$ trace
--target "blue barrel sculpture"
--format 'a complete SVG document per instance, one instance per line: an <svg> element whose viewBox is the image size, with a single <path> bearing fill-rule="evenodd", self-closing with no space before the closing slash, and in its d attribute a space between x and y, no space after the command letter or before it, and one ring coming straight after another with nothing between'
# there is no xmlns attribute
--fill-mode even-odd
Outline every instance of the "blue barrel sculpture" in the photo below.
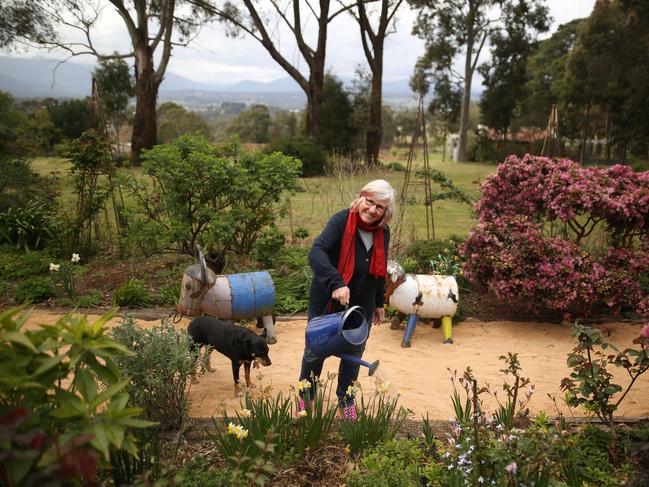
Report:
<svg viewBox="0 0 649 487"><path fill-rule="evenodd" d="M275 302L275 290L273 280L268 272L259 272L223 275L217 275L207 267L203 254L198 250L198 263L189 266L184 272L181 285L179 301L176 307L177 312L189 316L198 316L205 314L226 320L237 320L261 318L263 325L266 330L266 340L268 344L273 344L277 341L274 328L273 317Z"/></svg>
<svg viewBox="0 0 649 487"><path fill-rule="evenodd" d="M362 307L354 306L345 311L334 313L313 318L308 322L305 332L306 343L313 353L322 357L336 356L346 361L353 362L368 368L370 377L374 374L379 365L379 360L369 363L357 357L349 355L345 352L351 346L361 345L367 340L369 332L367 323Z"/></svg>

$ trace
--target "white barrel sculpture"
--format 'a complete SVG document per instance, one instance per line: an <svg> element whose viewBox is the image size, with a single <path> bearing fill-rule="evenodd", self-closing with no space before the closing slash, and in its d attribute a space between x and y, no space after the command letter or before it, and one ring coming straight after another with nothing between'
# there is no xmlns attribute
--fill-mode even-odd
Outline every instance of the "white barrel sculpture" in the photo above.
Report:
<svg viewBox="0 0 649 487"><path fill-rule="evenodd" d="M401 265L391 260L388 264L388 282L386 294L389 306L408 318L407 324L402 341L402 347L410 347L412 338L418 319L442 319L443 343L452 344L452 319L457 309L459 296L457 283L454 276L410 274L406 274Z"/></svg>

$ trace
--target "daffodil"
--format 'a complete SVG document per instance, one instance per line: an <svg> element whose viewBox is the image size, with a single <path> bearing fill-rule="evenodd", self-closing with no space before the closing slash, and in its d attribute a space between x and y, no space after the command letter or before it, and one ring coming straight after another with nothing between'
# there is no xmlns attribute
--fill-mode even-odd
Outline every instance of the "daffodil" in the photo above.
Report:
<svg viewBox="0 0 649 487"><path fill-rule="evenodd" d="M235 434L235 433L237 430L237 425L236 425L232 422L231 421L228 425L228 434Z"/></svg>
<svg viewBox="0 0 649 487"><path fill-rule="evenodd" d="M391 382L389 381L380 381L377 385L377 393L382 394L386 394L391 386Z"/></svg>
<svg viewBox="0 0 649 487"><path fill-rule="evenodd" d="M245 429L240 426L239 425L238 430L235 434L236 438L239 440L241 440L247 437L248 437L248 430Z"/></svg>
<svg viewBox="0 0 649 487"><path fill-rule="evenodd" d="M297 414L298 418L302 418L307 416L308 414L306 410L300 410Z"/></svg>
<svg viewBox="0 0 649 487"><path fill-rule="evenodd" d="M72 255L71 262L75 263L80 261L80 255L77 253L73 253Z"/></svg>
<svg viewBox="0 0 649 487"><path fill-rule="evenodd" d="M58 272L60 268L60 264L49 263L49 270L53 272Z"/></svg>
<svg viewBox="0 0 649 487"><path fill-rule="evenodd" d="M350 450L349 446L345 446L343 449L343 451L347 456L348 454L349 456Z"/></svg>
<svg viewBox="0 0 649 487"><path fill-rule="evenodd" d="M252 413L251 412L249 409L242 409L241 412L241 416L244 417L250 417Z"/></svg>
<svg viewBox="0 0 649 487"><path fill-rule="evenodd" d="M298 384L298 390L301 392L311 388L311 384L309 380L305 379L303 380L301 380Z"/></svg>

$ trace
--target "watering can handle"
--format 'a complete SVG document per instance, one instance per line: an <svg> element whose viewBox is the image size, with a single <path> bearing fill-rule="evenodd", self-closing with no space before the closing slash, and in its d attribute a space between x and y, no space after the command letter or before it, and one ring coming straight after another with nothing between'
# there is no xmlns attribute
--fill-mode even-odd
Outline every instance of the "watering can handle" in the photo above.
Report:
<svg viewBox="0 0 649 487"><path fill-rule="evenodd" d="M320 316L325 316L323 315L329 314L333 312L333 307L334 303L333 302L333 298L329 300ZM345 305L344 306L344 311L348 310L350 306L349 303Z"/></svg>

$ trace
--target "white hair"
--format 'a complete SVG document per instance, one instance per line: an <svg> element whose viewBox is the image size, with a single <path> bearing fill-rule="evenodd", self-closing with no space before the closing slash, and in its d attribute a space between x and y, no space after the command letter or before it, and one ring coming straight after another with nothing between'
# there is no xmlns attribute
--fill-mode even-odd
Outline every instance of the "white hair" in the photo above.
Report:
<svg viewBox="0 0 649 487"><path fill-rule="evenodd" d="M387 180L377 179L366 184L356 196L350 206L350 210L354 212L358 212L358 207L364 197L368 196L372 199L378 200L382 205L385 201L386 208L379 222L381 225L389 223L396 211L396 191Z"/></svg>

